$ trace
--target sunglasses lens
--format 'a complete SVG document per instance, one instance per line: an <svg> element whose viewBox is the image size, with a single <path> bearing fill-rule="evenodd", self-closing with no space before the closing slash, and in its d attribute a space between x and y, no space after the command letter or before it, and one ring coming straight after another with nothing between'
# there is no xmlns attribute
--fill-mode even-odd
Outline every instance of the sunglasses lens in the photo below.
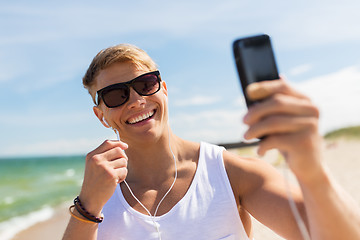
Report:
<svg viewBox="0 0 360 240"><path fill-rule="evenodd" d="M145 96L147 96L151 95L155 93L160 90L160 85L158 79L158 77L154 74L148 74L150 75L145 75L142 77L134 81L132 86L138 94Z"/></svg>
<svg viewBox="0 0 360 240"><path fill-rule="evenodd" d="M132 87L139 95L144 96L148 96L154 94L160 90L160 83L159 72L157 71L142 75L129 82L116 84L106 87L100 91L100 95L107 107L114 108L120 106L126 102L129 98L130 94L130 87Z"/></svg>
<svg viewBox="0 0 360 240"><path fill-rule="evenodd" d="M103 94L103 99L105 104L109 107L116 107L121 105L125 103L127 100L129 96L129 87L128 89L125 85L124 88L121 88L111 89L108 91L104 91Z"/></svg>

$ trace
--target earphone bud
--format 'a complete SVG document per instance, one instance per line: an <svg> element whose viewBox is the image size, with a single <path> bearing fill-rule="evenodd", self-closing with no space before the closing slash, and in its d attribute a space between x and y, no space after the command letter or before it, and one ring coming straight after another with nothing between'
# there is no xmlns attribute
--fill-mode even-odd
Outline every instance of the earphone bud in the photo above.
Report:
<svg viewBox="0 0 360 240"><path fill-rule="evenodd" d="M120 135L118 130L110 126L110 124L107 124L109 123L105 120L104 116L102 119L105 125L109 128L110 128L115 131L116 135L117 135L117 139L120 141Z"/></svg>
<svg viewBox="0 0 360 240"><path fill-rule="evenodd" d="M107 122L104 117L102 119L106 126L110 128L111 127Z"/></svg>

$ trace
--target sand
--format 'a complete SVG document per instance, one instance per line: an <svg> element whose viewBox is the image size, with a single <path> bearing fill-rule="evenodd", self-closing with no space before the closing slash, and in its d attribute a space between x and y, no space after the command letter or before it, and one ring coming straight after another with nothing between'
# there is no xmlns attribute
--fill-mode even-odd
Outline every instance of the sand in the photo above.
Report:
<svg viewBox="0 0 360 240"><path fill-rule="evenodd" d="M354 199L360 206L360 193L359 189L360 171L360 141L338 140L336 141L327 142L324 148L324 154L325 160L333 175L338 182ZM39 223L21 232L14 237L13 240L46 240L50 239L54 240L61 239L69 218L67 206L60 206L56 211L54 216L50 220ZM264 226L260 223L254 220L254 236L256 240L279 240L283 239ZM263 159L275 165L282 171L281 166L278 165L281 160L276 151L270 151ZM255 148L242 149L242 154L251 155L255 155ZM290 181L294 183L295 179L291 176Z"/></svg>
<svg viewBox="0 0 360 240"><path fill-rule="evenodd" d="M17 234L12 240L58 240L62 239L62 236L65 230L70 217L68 210L68 206L62 205L57 208L52 218L46 221L38 223L27 229Z"/></svg>

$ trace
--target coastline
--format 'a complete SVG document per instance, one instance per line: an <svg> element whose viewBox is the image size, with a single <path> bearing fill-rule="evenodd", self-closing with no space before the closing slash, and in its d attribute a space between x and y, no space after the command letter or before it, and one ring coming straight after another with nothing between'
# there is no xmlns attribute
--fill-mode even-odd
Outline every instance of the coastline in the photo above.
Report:
<svg viewBox="0 0 360 240"><path fill-rule="evenodd" d="M360 205L360 198L359 183L360 177L358 170L360 167L360 160L357 153L359 152L360 144L360 140L332 140L325 142L324 151L324 156L325 162L334 177L338 182L353 198L358 205ZM56 208L53 216L48 220L36 224L20 232L10 240L24 240L61 239L64 232L70 216L68 212L68 208L71 203L69 202ZM253 229L255 239L277 240L281 240L283 239L255 220L253 222L254 231ZM276 166L280 161L277 153L271 151L265 155L264 160L267 161ZM256 155L254 147L248 149L238 150L243 154L250 156L254 156ZM283 168L282 165L277 167L282 175ZM291 182L295 181L294 177L290 175L290 180Z"/></svg>
<svg viewBox="0 0 360 240"><path fill-rule="evenodd" d="M15 235L11 240L36 240L55 239L53 240L61 239L68 223L70 216L68 212L68 208L71 203L67 203L59 206L55 208L54 213L50 219L43 221L39 222L20 232Z"/></svg>

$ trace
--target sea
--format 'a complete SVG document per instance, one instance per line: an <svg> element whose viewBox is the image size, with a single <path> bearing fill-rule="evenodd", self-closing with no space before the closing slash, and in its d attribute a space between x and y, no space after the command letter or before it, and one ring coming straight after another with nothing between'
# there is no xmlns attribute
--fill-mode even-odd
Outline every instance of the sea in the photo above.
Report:
<svg viewBox="0 0 360 240"><path fill-rule="evenodd" d="M33 157L11 158L0 158L0 240L10 240L19 232L37 223L51 218L57 207L72 200L79 193L81 186L83 177L85 160L85 156L67 156L63 157Z"/></svg>

